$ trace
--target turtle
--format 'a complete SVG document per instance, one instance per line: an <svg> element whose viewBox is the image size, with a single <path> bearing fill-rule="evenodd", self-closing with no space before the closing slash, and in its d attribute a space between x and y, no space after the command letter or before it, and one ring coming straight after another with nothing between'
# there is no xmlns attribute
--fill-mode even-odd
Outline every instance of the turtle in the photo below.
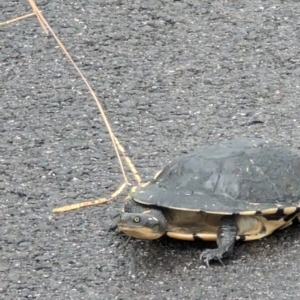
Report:
<svg viewBox="0 0 300 300"><path fill-rule="evenodd" d="M260 239L271 234L276 230L282 229L300 221L300 156L296 149L260 138L244 138L228 140L202 147L188 154L183 155L169 163L148 182L130 190L123 212L117 217L116 228L130 237L138 239L151 240L158 239L163 236L186 241L207 241L216 242L217 248L203 250L199 258L208 265L212 261L217 260L223 264L222 260L231 256L234 252L236 241L250 241Z"/></svg>

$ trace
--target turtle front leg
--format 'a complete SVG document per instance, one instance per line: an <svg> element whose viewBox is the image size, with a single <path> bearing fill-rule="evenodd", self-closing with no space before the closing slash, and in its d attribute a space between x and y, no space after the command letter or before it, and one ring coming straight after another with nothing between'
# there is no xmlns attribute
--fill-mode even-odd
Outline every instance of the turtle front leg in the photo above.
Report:
<svg viewBox="0 0 300 300"><path fill-rule="evenodd" d="M238 231L238 227L235 220L234 216L224 216L221 220L221 224L218 230L217 238L217 242L218 248L216 249L210 249L204 250L199 259L203 260L208 267L211 260L219 260L223 265L222 259L229 256L233 251L236 239L236 236Z"/></svg>
<svg viewBox="0 0 300 300"><path fill-rule="evenodd" d="M108 231L112 231L117 233L121 232L118 229L118 228L117 224L120 218L121 213L118 213L113 216L113 220L109 227Z"/></svg>

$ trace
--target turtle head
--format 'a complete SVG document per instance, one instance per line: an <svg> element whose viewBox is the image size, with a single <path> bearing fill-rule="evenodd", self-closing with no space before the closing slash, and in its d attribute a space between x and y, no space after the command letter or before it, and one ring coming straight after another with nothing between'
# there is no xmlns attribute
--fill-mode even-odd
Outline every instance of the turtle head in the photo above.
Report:
<svg viewBox="0 0 300 300"><path fill-rule="evenodd" d="M167 226L167 222L162 212L158 210L154 209L149 209L142 212L125 212L121 214L117 224L118 228L127 235L134 238L150 240L157 239L164 235L166 231Z"/></svg>

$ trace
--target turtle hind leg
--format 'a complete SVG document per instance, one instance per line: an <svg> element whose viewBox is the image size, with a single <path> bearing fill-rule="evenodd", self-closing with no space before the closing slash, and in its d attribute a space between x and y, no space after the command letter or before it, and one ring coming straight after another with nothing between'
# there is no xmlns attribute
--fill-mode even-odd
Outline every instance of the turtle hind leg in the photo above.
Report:
<svg viewBox="0 0 300 300"><path fill-rule="evenodd" d="M217 242L218 248L216 249L208 249L203 251L199 260L203 260L208 267L211 260L219 260L223 265L222 259L228 257L233 251L238 231L238 227L235 220L234 216L224 216L221 220L221 224L218 230L217 238Z"/></svg>

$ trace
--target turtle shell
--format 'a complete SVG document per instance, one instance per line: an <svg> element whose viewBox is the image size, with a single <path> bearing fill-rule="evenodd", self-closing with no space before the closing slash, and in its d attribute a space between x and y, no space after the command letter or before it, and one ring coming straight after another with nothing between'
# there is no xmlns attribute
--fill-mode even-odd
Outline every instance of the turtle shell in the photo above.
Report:
<svg viewBox="0 0 300 300"><path fill-rule="evenodd" d="M243 140L232 140L201 148L172 162L166 166L148 183L133 190L131 196L138 203L159 207L190 211L203 211L218 214L242 214L246 215L257 214L290 214L300 206L300 156L295 149L259 139L245 139Z"/></svg>

